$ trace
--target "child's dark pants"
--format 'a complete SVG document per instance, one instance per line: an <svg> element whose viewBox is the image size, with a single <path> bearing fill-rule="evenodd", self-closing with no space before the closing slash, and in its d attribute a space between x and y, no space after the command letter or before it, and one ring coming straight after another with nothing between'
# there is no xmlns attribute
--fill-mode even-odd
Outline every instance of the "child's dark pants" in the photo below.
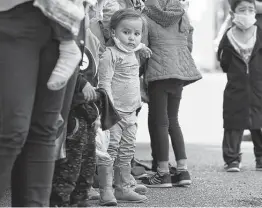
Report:
<svg viewBox="0 0 262 208"><path fill-rule="evenodd" d="M19 207L36 207L49 206L49 200L54 169L55 153L55 137L57 130L56 124L61 108L64 94L64 90L56 91L51 91L47 89L47 82L59 56L59 42L52 40L52 30L48 19L37 8L33 7L32 3L25 3L5 12L0 12L0 198L11 181L12 189L12 206Z"/></svg>
<svg viewBox="0 0 262 208"><path fill-rule="evenodd" d="M241 162L241 158L240 149L242 139L244 130L229 129L225 129L224 132L223 145L222 143L223 152L223 156L225 163L229 164L235 161ZM254 130L250 130L252 139L254 146L254 152L256 159L262 160L262 133L261 129L252 129Z"/></svg>
<svg viewBox="0 0 262 208"><path fill-rule="evenodd" d="M68 137L66 141L66 156L67 158L65 162L61 162L57 161L53 181L53 187L51 199L51 205L54 206L55 205L60 206L71 205L86 199L88 198L88 189L92 186L93 182L93 178L95 173L95 165L96 161L95 152L96 148L95 143L95 138L96 134L93 127L88 127L86 122L82 117L79 121L79 128L75 135L70 138Z"/></svg>

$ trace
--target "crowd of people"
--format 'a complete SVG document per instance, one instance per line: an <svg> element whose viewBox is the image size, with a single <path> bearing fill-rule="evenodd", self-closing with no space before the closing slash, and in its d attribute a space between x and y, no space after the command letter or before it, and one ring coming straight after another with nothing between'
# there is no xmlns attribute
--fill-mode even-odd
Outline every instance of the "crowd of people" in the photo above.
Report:
<svg viewBox="0 0 262 208"><path fill-rule="evenodd" d="M192 182L187 166L187 160L185 144L178 118L180 103L184 87L201 79L202 75L197 68L191 54L193 46L193 29L187 13L189 2L184 0L14 0L2 0L0 4L0 175L0 199L11 182L12 207L38 207L47 206L68 207L72 206L83 207L89 206L88 201L93 198L98 199L101 206L115 206L121 202L144 203L147 199L146 194L148 188L169 188L175 186L190 186ZM260 65L262 30L256 24L256 0L230 0L232 25L219 37L218 56L223 71L227 73L228 81L224 95L224 121L223 156L228 172L240 171L240 150L241 138L245 129L250 129L252 136L257 169L262 170L262 92ZM131 164L134 159L138 116L143 102L148 104L148 126L151 142L153 174L141 178L141 183L137 183L131 171ZM176 161L176 167L169 167L169 138L170 137ZM93 188L95 177L98 181L99 193Z"/></svg>

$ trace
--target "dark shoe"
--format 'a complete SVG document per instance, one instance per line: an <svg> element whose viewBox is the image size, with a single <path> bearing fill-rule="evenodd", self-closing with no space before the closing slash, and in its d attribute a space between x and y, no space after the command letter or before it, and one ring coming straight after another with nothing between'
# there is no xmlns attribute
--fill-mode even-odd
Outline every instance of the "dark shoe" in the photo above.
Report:
<svg viewBox="0 0 262 208"><path fill-rule="evenodd" d="M68 207L70 204L70 199L69 195L67 196L65 196L63 197L56 193L57 192L52 191L50 198L50 207Z"/></svg>
<svg viewBox="0 0 262 208"><path fill-rule="evenodd" d="M77 207L91 207L91 206L88 201L89 200L83 200L77 203Z"/></svg>
<svg viewBox="0 0 262 208"><path fill-rule="evenodd" d="M175 186L187 186L191 185L192 181L191 180L190 175L188 171L180 171L182 172L177 172L173 175L171 176L172 184Z"/></svg>
<svg viewBox="0 0 262 208"><path fill-rule="evenodd" d="M155 188L168 188L172 187L171 178L171 177L169 173L162 175L161 176L158 172L156 173L150 177L143 180L142 181L143 184L148 187Z"/></svg>
<svg viewBox="0 0 262 208"><path fill-rule="evenodd" d="M88 203L88 197L87 193L74 193L71 197L71 201L70 206L84 207L88 207L92 206Z"/></svg>
<svg viewBox="0 0 262 208"><path fill-rule="evenodd" d="M258 171L262 171L262 159L257 159L256 162L256 170Z"/></svg>
<svg viewBox="0 0 262 208"><path fill-rule="evenodd" d="M240 162L236 161L233 162L228 164L225 164L225 170L228 172L240 172Z"/></svg>

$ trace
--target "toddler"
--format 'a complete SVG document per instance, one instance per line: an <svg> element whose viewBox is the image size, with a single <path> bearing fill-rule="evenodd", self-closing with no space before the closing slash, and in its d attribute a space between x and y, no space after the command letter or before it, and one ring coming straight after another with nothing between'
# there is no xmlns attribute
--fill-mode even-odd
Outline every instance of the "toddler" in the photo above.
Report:
<svg viewBox="0 0 262 208"><path fill-rule="evenodd" d="M111 158L99 158L97 166L99 180L100 198L100 205L105 206L115 206L119 202L142 202L146 200L146 196L138 194L130 187L131 161L135 152L135 144L137 128L137 123L136 111L141 105L139 71L139 62L135 52L142 49L150 54L152 52L145 45L141 43L141 37L143 30L143 21L139 13L131 9L118 10L112 17L110 23L111 35L115 46L108 47L101 57L98 70L99 87L105 89L119 114L122 120L109 129L110 133L110 139L107 151ZM113 182L113 169L114 171L114 179L115 193L112 188Z"/></svg>

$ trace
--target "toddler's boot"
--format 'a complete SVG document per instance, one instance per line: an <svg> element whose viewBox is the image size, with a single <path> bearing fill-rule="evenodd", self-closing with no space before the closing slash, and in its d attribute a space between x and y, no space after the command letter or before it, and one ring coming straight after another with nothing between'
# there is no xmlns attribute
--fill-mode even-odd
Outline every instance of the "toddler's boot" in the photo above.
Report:
<svg viewBox="0 0 262 208"><path fill-rule="evenodd" d="M115 196L118 202L129 203L141 203L147 200L147 197L143 195L141 195L137 193L131 188L130 177L131 171L131 167L129 166L115 166L114 169L115 189Z"/></svg>
<svg viewBox="0 0 262 208"><path fill-rule="evenodd" d="M98 177L99 181L100 199L100 205L103 206L117 206L117 202L113 192L113 186L112 188L113 178L113 165L99 165L98 167L97 165Z"/></svg>

